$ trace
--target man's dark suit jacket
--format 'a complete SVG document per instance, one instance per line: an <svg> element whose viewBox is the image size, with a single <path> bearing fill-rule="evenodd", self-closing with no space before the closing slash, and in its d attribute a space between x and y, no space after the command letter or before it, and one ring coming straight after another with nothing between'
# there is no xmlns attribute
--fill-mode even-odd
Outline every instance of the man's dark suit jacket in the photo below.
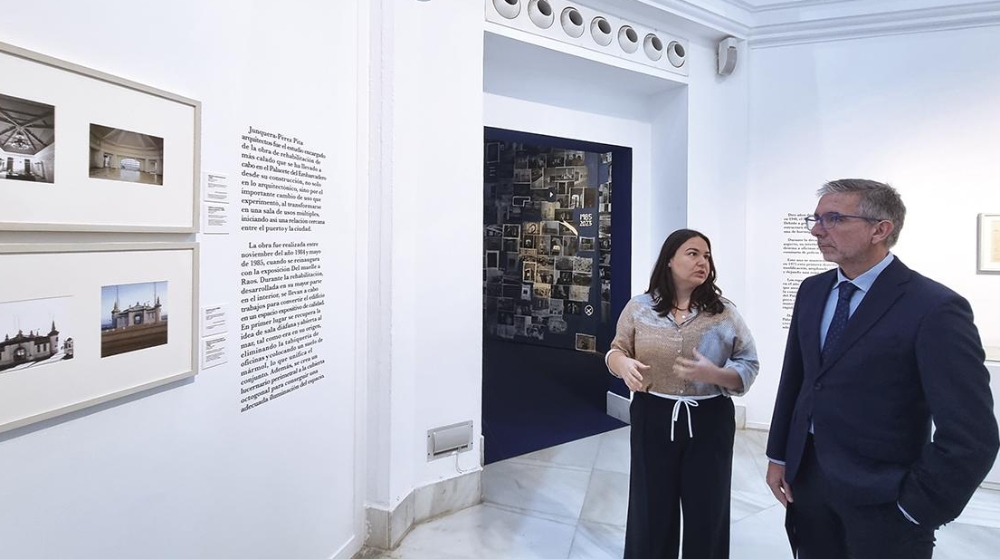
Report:
<svg viewBox="0 0 1000 559"><path fill-rule="evenodd" d="M810 421L813 425L816 456L833 485L834 494L849 504L864 505L897 501L915 520L926 526L939 526L957 517L991 468L1000 446L984 352L969 303L949 288L915 273L896 258L882 271L850 319L839 345L824 363L820 356L820 330L824 307L837 278L836 269L804 280L797 294L767 448L768 457L786 462L785 479L792 484L800 466Z"/></svg>

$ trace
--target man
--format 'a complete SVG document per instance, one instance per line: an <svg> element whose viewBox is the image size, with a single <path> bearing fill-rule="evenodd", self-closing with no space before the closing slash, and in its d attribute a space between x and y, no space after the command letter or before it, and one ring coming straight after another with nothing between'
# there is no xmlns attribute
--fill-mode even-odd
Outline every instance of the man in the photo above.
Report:
<svg viewBox="0 0 1000 559"><path fill-rule="evenodd" d="M982 345L967 301L946 287L910 270L890 252L904 224L905 208L897 191L888 185L869 180L845 179L823 185L815 214L805 218L824 258L840 268L804 280L797 293L769 437L767 483L778 500L786 507L789 538L800 559L924 559L932 556L935 529L957 517L990 469L1000 446Z"/></svg>

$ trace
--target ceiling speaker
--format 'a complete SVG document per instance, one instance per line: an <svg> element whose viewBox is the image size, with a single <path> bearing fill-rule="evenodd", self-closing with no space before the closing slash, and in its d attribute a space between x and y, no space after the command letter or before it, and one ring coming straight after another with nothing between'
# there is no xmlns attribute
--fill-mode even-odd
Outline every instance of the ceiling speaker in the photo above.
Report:
<svg viewBox="0 0 1000 559"><path fill-rule="evenodd" d="M718 66L717 71L719 75L727 76L733 73L737 65L738 53L738 43L736 38L731 37L722 40L718 45Z"/></svg>

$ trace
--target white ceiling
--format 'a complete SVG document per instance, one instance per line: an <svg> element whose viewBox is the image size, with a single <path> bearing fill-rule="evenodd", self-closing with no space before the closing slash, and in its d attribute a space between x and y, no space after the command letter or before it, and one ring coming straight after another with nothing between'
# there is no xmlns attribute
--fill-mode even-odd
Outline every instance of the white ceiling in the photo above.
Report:
<svg viewBox="0 0 1000 559"><path fill-rule="evenodd" d="M705 30L748 40L755 47L791 44L806 41L844 39L921 31L1000 25L1000 0L603 0L608 3L625 7L631 5L660 10L662 14L677 16L703 26Z"/></svg>
<svg viewBox="0 0 1000 559"><path fill-rule="evenodd" d="M724 0L725 2L737 5L746 9L753 11L763 8L791 8L809 5L847 3L857 1L855 0Z"/></svg>

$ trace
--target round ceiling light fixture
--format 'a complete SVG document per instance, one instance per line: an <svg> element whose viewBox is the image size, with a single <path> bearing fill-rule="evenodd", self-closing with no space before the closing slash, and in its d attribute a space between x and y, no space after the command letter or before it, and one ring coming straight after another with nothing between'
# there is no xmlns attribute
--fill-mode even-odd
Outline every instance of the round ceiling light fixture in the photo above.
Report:
<svg viewBox="0 0 1000 559"><path fill-rule="evenodd" d="M591 33L596 43L602 46L607 46L613 41L612 28L608 20L600 16L596 16L591 23Z"/></svg>
<svg viewBox="0 0 1000 559"><path fill-rule="evenodd" d="M653 61L659 61L662 57L664 48L661 39L654 34L651 33L646 35L643 42L644 52L649 59Z"/></svg>
<svg viewBox="0 0 1000 559"><path fill-rule="evenodd" d="M519 15L521 8L520 0L493 0L493 4L498 13L506 19L514 19Z"/></svg>
<svg viewBox="0 0 1000 559"><path fill-rule="evenodd" d="M562 11L560 19L563 29L570 37L577 38L581 37L584 32L584 21L580 12L575 7L567 7Z"/></svg>
<svg viewBox="0 0 1000 559"><path fill-rule="evenodd" d="M669 61L674 67L679 68L684 65L686 58L686 51L683 45L676 41L671 41L667 47L667 56Z"/></svg>
<svg viewBox="0 0 1000 559"><path fill-rule="evenodd" d="M529 19L538 27L542 29L548 29L554 23L554 13L551 5L548 0L531 0L528 6Z"/></svg>
<svg viewBox="0 0 1000 559"><path fill-rule="evenodd" d="M619 44L624 51L630 54L635 52L638 48L638 35L632 27L628 25L625 25L620 28L618 35Z"/></svg>

